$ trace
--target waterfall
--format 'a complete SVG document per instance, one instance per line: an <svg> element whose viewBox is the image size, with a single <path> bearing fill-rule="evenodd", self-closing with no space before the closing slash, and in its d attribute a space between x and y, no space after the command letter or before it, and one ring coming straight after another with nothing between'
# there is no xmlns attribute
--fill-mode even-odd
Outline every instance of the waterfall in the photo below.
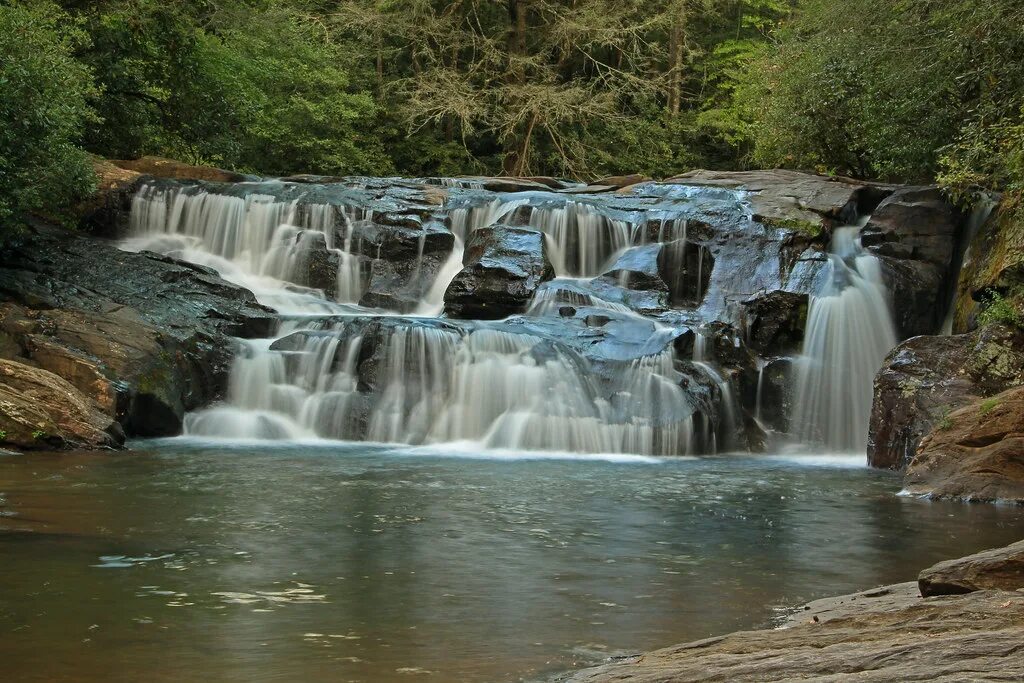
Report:
<svg viewBox="0 0 1024 683"><path fill-rule="evenodd" d="M964 232L959 241L957 252L954 256L951 272L953 276L949 288L947 310L939 333L943 335L951 335L953 331L958 293L958 286L957 277L965 265L969 264L972 256L970 247L982 226L986 223L992 212L998 204L998 198L988 193L981 193L977 196L965 226Z"/></svg>
<svg viewBox="0 0 1024 683"><path fill-rule="evenodd" d="M133 197L130 218L130 237L122 242L122 248L133 251L150 250L214 268L225 279L253 291L260 301L280 311L293 312L321 312L333 310L321 291L312 286L303 270L317 254L333 255L337 262L333 285L335 302L357 302L361 294L359 258L353 251L353 223L365 217L359 209L326 204L301 204L298 200L282 201L270 195L255 193L242 197L146 185Z"/></svg>
<svg viewBox="0 0 1024 683"><path fill-rule="evenodd" d="M597 380L587 362L573 352L548 345L538 338L485 328L459 329L397 322L374 331L376 350L368 366L359 364L366 340L355 322L327 320L318 327L272 345L269 340L248 341L234 362L226 403L187 416L185 433L193 436L268 439L359 439L415 445L471 441L478 448L594 453L626 453L672 455L694 452L702 445L694 425L695 408L683 388L671 347L658 354L641 357L621 366L606 383ZM370 376L373 388L359 392Z"/></svg>
<svg viewBox="0 0 1024 683"><path fill-rule="evenodd" d="M543 232L547 237L551 262L557 276L564 277L592 277L601 274L602 270L616 255L634 242L634 227L628 222L608 218L593 206L582 202L568 201L563 206L552 208L541 207L533 208L530 215L529 225Z"/></svg>
<svg viewBox="0 0 1024 683"><path fill-rule="evenodd" d="M709 376L717 388L719 393L718 399L722 409L722 423L719 432L722 438L716 440L715 450L721 449L726 450L732 446L733 436L738 424L736 416L736 400L732 391L731 385L712 363L708 362L707 339L704 334L697 332L694 339L692 362Z"/></svg>
<svg viewBox="0 0 1024 683"><path fill-rule="evenodd" d="M283 315L274 339L239 340L223 402L186 415L184 433L194 437L280 441L309 440L356 440L414 445L466 444L475 449L674 455L712 452L733 447L744 422L731 379L705 353L705 338L699 334L693 359L676 358L675 343L682 331L698 325L693 299L700 300L714 261L705 247L687 242L688 223L671 200L651 214L638 212L635 200L614 197L603 204L540 190L499 195L481 189L482 180L438 181L450 189L445 204L411 217L399 211L408 188L390 196L369 182L356 194L349 187L305 186L270 182L226 189L211 185L147 184L133 198L126 250L150 250L212 268ZM531 226L546 235L547 252L558 278L539 287L524 318L498 323L441 320L445 290L463 267L464 247L475 230L500 223ZM601 276L630 248L670 272L671 303L680 309L663 320L621 303L621 290ZM435 278L411 316L359 307L360 298L420 280L428 264ZM455 244L450 254L425 253L429 231L442 221L450 228ZM564 307L598 309L578 317ZM667 253L647 242L672 243Z"/></svg>
<svg viewBox="0 0 1024 683"><path fill-rule="evenodd" d="M840 452L863 452L866 448L874 378L885 357L897 342L889 301L889 294L883 280L879 260L860 245L858 234L860 226L847 226L834 230L829 252L826 278L820 290L810 298L803 350L797 362L795 405L791 431L801 442L819 444Z"/></svg>

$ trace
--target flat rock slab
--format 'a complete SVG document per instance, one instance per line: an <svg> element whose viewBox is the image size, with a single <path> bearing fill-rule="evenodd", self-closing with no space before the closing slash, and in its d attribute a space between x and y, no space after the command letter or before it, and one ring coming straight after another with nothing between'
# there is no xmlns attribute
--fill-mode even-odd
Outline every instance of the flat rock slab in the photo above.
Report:
<svg viewBox="0 0 1024 683"><path fill-rule="evenodd" d="M921 593L925 596L959 594L985 589L1020 590L1024 585L1024 540L1006 547L987 550L959 559L944 561L922 571L917 582Z"/></svg>
<svg viewBox="0 0 1024 683"><path fill-rule="evenodd" d="M732 683L804 680L876 682L909 681L1021 681L1024 675L1024 593L992 590L956 596L931 597L908 601L904 607L895 603L784 629L741 632L671 647L578 673L569 680L578 683L670 683L722 681Z"/></svg>

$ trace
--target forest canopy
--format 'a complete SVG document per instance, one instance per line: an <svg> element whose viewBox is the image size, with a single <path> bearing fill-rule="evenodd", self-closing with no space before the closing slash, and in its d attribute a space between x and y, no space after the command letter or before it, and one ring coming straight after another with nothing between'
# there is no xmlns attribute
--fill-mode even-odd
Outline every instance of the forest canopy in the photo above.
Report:
<svg viewBox="0 0 1024 683"><path fill-rule="evenodd" d="M87 153L114 158L157 155L263 174L548 174L584 178L634 171L662 177L693 168L785 167L893 181L939 181L961 193L970 188L1020 189L1024 174L1024 5L1017 0L650 0L207 0L177 4L157 0L8 0L0 4L0 221L85 194L92 184Z"/></svg>

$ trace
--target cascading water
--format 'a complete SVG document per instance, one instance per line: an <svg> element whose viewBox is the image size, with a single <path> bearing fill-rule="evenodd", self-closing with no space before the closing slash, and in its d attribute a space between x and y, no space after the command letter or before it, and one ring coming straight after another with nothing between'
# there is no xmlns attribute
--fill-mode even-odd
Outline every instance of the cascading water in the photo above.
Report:
<svg viewBox="0 0 1024 683"><path fill-rule="evenodd" d="M834 230L828 256L829 263L822 289L810 298L802 355L798 358L796 376L796 403L792 420L792 433L803 443L823 445L834 451L860 452L866 448L874 376L888 353L897 343L887 289L884 283L879 260L861 246L858 235L861 226L847 226Z"/></svg>
<svg viewBox="0 0 1024 683"><path fill-rule="evenodd" d="M536 450L588 453L688 454L697 448L694 420L695 410L681 385L672 350L632 360L605 382L596 380L586 362L575 354L545 345L537 338L484 328L466 330L397 323L373 334L383 347L360 367L364 336L346 328L354 323L326 320L323 329L285 339L284 349L263 340L247 344L234 365L226 404L187 416L185 433L196 436L271 439L331 438L412 444L470 442L478 448ZM369 378L376 383L374 390L361 395L357 388Z"/></svg>
<svg viewBox="0 0 1024 683"><path fill-rule="evenodd" d="M361 294L359 260L352 251L353 223L367 216L359 209L324 204L301 204L297 201L281 201L272 196L258 193L248 194L244 198L202 191L192 192L150 185L142 188L133 199L130 220L130 238L122 242L122 248L133 251L152 250L213 268L227 280L252 290L262 302L280 311L299 312L334 310L321 294L308 287L301 270L310 254L319 249L336 254L338 263L334 299L338 302L356 302Z"/></svg>
<svg viewBox="0 0 1024 683"><path fill-rule="evenodd" d="M649 210L630 198L597 199L537 191L495 195L468 181L447 183L445 205L415 216L392 214L396 200L379 195L372 182L342 188L257 184L222 195L208 186L146 185L134 199L128 248L153 250L215 268L226 278L255 292L259 300L285 315L275 339L240 340L225 402L186 416L185 429L189 435L222 438L369 440L417 445L463 442L475 448L672 455L742 448L751 410L759 417L763 377L750 407L736 387L740 372L726 372L707 351L713 338L695 334L692 358L677 358L673 340L687 329L719 336L730 333L703 327L729 303L751 294L735 288L742 276L720 272L710 239L724 211L734 212L748 257L769 232L757 226L735 194L692 189L668 193ZM797 379L799 399L793 422L798 438L843 451L863 445L873 373L895 341L877 260L858 245L855 226L835 231L829 258L827 284L812 298L803 357ZM537 289L522 321L471 323L440 320L446 287L463 266L463 246L475 229L506 222L531 226L547 235L547 251L557 276ZM455 243L450 252L431 251L433 284L423 289L416 319L358 306L366 275L420 279L429 223L435 237L441 221L449 227ZM330 253L338 273L330 297L308 281L307 254ZM704 199L712 203L709 213L693 224L700 241L689 241L690 221L680 210ZM406 270L392 270L380 245L398 239ZM775 276L770 265L757 273L759 285Z"/></svg>

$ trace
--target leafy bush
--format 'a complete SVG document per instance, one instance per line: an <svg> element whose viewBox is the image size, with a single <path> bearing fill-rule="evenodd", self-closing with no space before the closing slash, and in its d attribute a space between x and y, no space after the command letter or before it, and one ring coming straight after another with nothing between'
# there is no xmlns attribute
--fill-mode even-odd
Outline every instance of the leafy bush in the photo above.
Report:
<svg viewBox="0 0 1024 683"><path fill-rule="evenodd" d="M1024 317L1014 302L1012 298L1008 298L995 291L991 291L986 294L982 303L982 309L978 316L978 324L985 325L995 323L1000 323L1018 327L1024 327Z"/></svg>
<svg viewBox="0 0 1024 683"><path fill-rule="evenodd" d="M0 236L16 228L25 212L43 211L58 213L92 190L95 182L89 156L78 145L84 124L97 120L86 100L96 94L89 70L73 58L73 50L87 43L87 37L55 4L44 1L0 5L0 163Z"/></svg>

